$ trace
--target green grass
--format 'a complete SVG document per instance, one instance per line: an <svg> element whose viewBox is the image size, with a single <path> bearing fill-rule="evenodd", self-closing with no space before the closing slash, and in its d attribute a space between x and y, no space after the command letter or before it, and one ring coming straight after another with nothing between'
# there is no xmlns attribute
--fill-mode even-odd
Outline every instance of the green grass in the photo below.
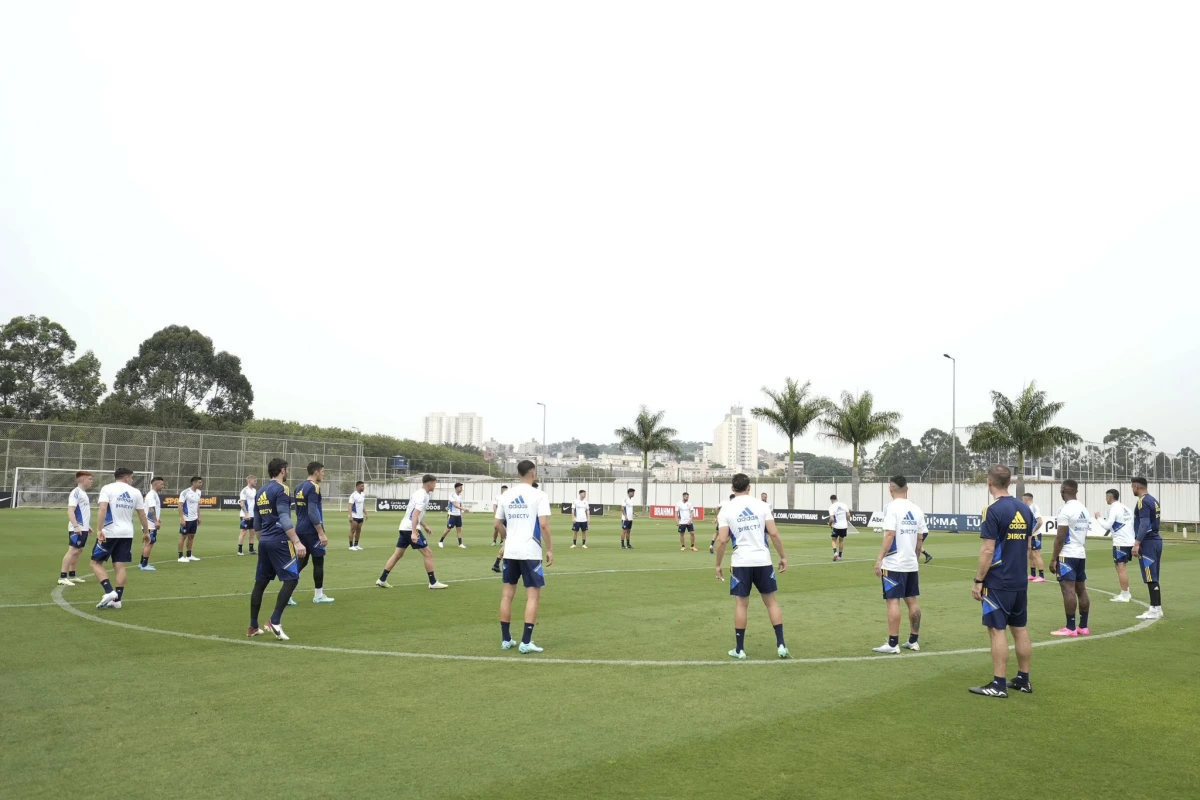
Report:
<svg viewBox="0 0 1200 800"><path fill-rule="evenodd" d="M61 511L0 511L1 672L6 680L0 759L4 797L53 797L81 791L99 797L662 797L951 798L1011 795L1026 798L1193 798L1200 778L1196 660L1200 653L1200 547L1167 545L1163 568L1166 620L1126 635L1034 649L1034 694L997 702L965 692L992 674L987 654L932 655L987 645L970 589L978 539L935 533L927 544L937 559L921 572L924 654L854 662L778 662L766 613L754 599L746 645L751 663L669 666L536 662L500 651L496 612L500 593L485 515L467 515L467 550L434 549L438 576L452 588L430 593L418 558L406 556L391 577L391 592L371 587L395 541L398 515L376 514L367 523L363 552L347 552L341 518L335 523L325 583L336 604L315 607L308 573L283 621L293 644L336 650L289 649L272 640L244 644L254 560L233 557L236 516L209 513L197 539L198 564L177 565L170 532L156 546L157 573L131 572L123 610L95 611L99 589L83 562L87 584L64 591L83 619L53 604L52 594L66 540ZM670 522L638 520L632 553L618 549L615 518L596 520L587 551L570 550L569 521L555 516L555 552L536 636L548 659L723 661L732 642L732 599L711 571L710 522L700 525L699 553L681 553ZM885 638L884 606L872 565L879 538L869 533L849 538L847 562L830 564L828 537L820 528L784 528L792 568L779 581L789 646L798 658L867 656ZM1031 587L1030 631L1037 642L1063 623L1058 588L1050 583ZM1133 626L1142 606L1113 604L1097 591L1090 626L1098 634ZM1117 587L1107 546L1090 543L1090 585L1111 592ZM446 660L348 653L343 650L500 657L501 661ZM220 639L187 638L100 624L94 618Z"/></svg>

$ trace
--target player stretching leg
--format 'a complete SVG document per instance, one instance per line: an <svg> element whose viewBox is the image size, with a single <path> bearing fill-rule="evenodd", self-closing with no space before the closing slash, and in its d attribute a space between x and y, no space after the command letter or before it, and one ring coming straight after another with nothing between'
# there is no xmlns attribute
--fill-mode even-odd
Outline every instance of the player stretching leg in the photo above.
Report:
<svg viewBox="0 0 1200 800"><path fill-rule="evenodd" d="M875 567L876 575L882 579L883 597L886 603L888 627L888 640L886 644L872 649L877 653L900 654L899 632L901 616L899 604L902 599L907 606L910 623L910 636L903 648L915 651L921 650L918 641L922 617L919 603L918 554L921 549L922 535L928 533L925 515L919 507L907 499L907 482L904 476L898 475L890 478L889 489L892 500L887 507L884 525L883 541Z"/></svg>
<svg viewBox="0 0 1200 800"><path fill-rule="evenodd" d="M1090 608L1090 599L1086 587L1086 536L1091 524L1087 508L1077 499L1078 485L1076 481L1068 479L1061 482L1060 493L1065 502L1056 517L1057 531L1050 567L1058 579L1063 598L1066 617L1066 626L1053 632L1053 636L1089 636L1088 619ZM1077 609L1079 617L1077 625L1076 614Z"/></svg>
<svg viewBox="0 0 1200 800"><path fill-rule="evenodd" d="M731 658L745 660L744 640L748 617L748 609L751 586L757 588L775 632L778 658L789 658L790 654L785 644L782 612L776 596L777 591L776 572L771 563L771 552L767 545L768 537L779 556L778 573L786 572L787 562L781 538L766 504L749 496L750 478L741 472L732 478L734 499L721 508L718 516L719 532L717 537L715 573L723 581L722 562L726 545L732 543L730 582L730 595L735 597L735 648L728 653Z"/></svg>
<svg viewBox="0 0 1200 800"><path fill-rule="evenodd" d="M432 531L424 521L425 514L432 492L436 487L436 475L424 474L422 481L422 487L416 490L410 498L405 519L401 524L396 548L375 585L381 588L393 588L386 580L409 546L421 552L427 574L430 589L443 589L448 587L435 578L433 555L429 549L426 537L421 533L422 529L432 537Z"/></svg>
<svg viewBox="0 0 1200 800"><path fill-rule="evenodd" d="M828 521L831 528L831 537L833 545L833 561L837 562L844 558L844 546L849 524L849 510L847 506L839 501L836 495L830 495L831 505L828 512Z"/></svg>
<svg viewBox="0 0 1200 800"><path fill-rule="evenodd" d="M155 567L149 564L149 559L156 540L161 519L162 503L160 494L163 490L165 483L161 477L153 477L151 484L151 488L145 496L144 503L149 525L149 534L144 539L139 565L139 571L156 571Z"/></svg>
<svg viewBox="0 0 1200 800"><path fill-rule="evenodd" d="M1161 508L1156 499L1148 493L1148 485L1145 478L1137 477L1132 480L1132 490L1137 499L1135 510L1135 541L1132 547L1131 554L1134 559L1138 559L1143 580L1148 588L1151 608L1136 618L1153 620L1163 618L1159 581L1162 541L1160 534Z"/></svg>
<svg viewBox="0 0 1200 800"><path fill-rule="evenodd" d="M1029 582L1045 582L1044 572L1045 568L1042 555L1043 542L1042 538L1045 527L1045 521L1041 515L1038 507L1033 501L1034 497L1032 493L1025 492L1022 496L1022 500L1029 508L1035 519L1036 523L1034 532L1031 536L1031 546L1029 558Z"/></svg>
<svg viewBox="0 0 1200 800"><path fill-rule="evenodd" d="M349 551L360 551L364 548L359 545L362 528L366 520L365 485L362 480L355 483L355 490L349 497Z"/></svg>
<svg viewBox="0 0 1200 800"><path fill-rule="evenodd" d="M320 485L323 479L324 467L322 463L314 461L307 464L308 478L298 486L295 495L295 503L297 511L296 532L299 539L305 548L306 554L300 558L299 569L302 573L311 559L313 566L313 575L315 592L313 602L317 604L335 603L334 598L326 596L323 589L324 579L324 564L328 542L323 523L323 512Z"/></svg>
<svg viewBox="0 0 1200 800"><path fill-rule="evenodd" d="M1134 518L1133 511L1119 501L1119 490L1111 489L1106 491L1106 501L1109 507L1107 518L1102 518L1101 513L1096 511L1095 516L1101 526L1112 535L1113 558L1121 592L1112 598L1111 602L1131 602L1127 566L1132 560L1132 547L1135 542L1134 535Z"/></svg>
<svg viewBox="0 0 1200 800"><path fill-rule="evenodd" d="M690 533L690 545L692 551L697 551L695 544L695 530L693 521L694 509L689 500L689 493L684 492L682 496L682 502L676 505L676 516L681 547L681 551L685 551L685 533Z"/></svg>
<svg viewBox="0 0 1200 800"><path fill-rule="evenodd" d="M181 493L179 498L180 532L178 547L178 562L183 563L201 561L198 557L193 557L192 550L195 536L201 523L199 508L202 494L203 480L199 476L191 477L190 486Z"/></svg>
<svg viewBox="0 0 1200 800"><path fill-rule="evenodd" d="M521 654L542 653L544 649L531 640L538 613L541 589L545 583L543 567L543 548L546 568L553 565L550 504L547 495L535 487L536 469L532 461L524 460L517 465L521 483L502 495L495 516L496 524L506 528L505 552L502 576L502 593L499 616L502 638L501 646L505 651L516 646ZM510 627L513 601L519 579L523 581L526 591L523 637L519 644L511 638Z"/></svg>
<svg viewBox="0 0 1200 800"><path fill-rule="evenodd" d="M239 531L237 549L237 556L244 556L243 548L245 539L249 534L250 542L249 548L251 555L255 553L255 544L257 536L253 526L253 505L257 490L257 476L251 475L246 477L246 485L241 491L239 497Z"/></svg>
<svg viewBox="0 0 1200 800"><path fill-rule="evenodd" d="M63 557L58 585L71 586L84 582L84 579L76 576L77 564L83 549L86 545L90 531L90 500L87 494L93 483L93 473L79 470L76 474L77 487L71 491L68 502L68 550Z"/></svg>
<svg viewBox="0 0 1200 800"><path fill-rule="evenodd" d="M149 540L149 524L144 508L144 500L141 492L132 486L133 471L127 468L117 468L114 472L115 482L104 486L99 494L98 517L97 543L93 549L91 560L91 568L105 592L97 606L98 609L110 608L121 609L126 580L126 565L132 559L133 518L135 511L141 522L144 540ZM115 586L109 581L105 563L110 557L113 561Z"/></svg>
<svg viewBox="0 0 1200 800"><path fill-rule="evenodd" d="M578 534L582 532L582 548L587 549L586 543L590 520L590 506L587 500L586 491L581 490L577 501L573 502L573 520L572 531L573 535L571 549L575 549L578 541Z"/></svg>
<svg viewBox="0 0 1200 800"><path fill-rule="evenodd" d="M308 554L298 537L291 518L291 495L284 482L287 478L288 462L280 458L270 460L268 467L269 482L257 492L254 505L254 524L259 533L259 548L255 582L250 601L250 621L246 636L253 637L269 631L282 641L289 640L281 625L282 616L299 581L299 560ZM266 586L277 577L282 585L276 599L275 609L267 623L260 628L259 615Z"/></svg>
<svg viewBox="0 0 1200 800"><path fill-rule="evenodd" d="M451 530L456 530L459 549L466 549L463 543L462 532L463 525L461 516L467 511L463 504L461 492L464 484L456 483L448 505L448 517L446 529L438 543L439 548L443 547L444 540Z"/></svg>

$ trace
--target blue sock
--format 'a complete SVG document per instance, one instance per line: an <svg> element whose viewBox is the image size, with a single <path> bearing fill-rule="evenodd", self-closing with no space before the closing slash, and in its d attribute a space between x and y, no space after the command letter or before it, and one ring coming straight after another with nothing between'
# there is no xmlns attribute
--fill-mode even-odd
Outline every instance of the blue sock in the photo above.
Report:
<svg viewBox="0 0 1200 800"><path fill-rule="evenodd" d="M996 689L1003 690L1007 691L1007 682L1005 676L994 676L993 684Z"/></svg>
<svg viewBox="0 0 1200 800"><path fill-rule="evenodd" d="M1079 617L1079 626L1082 628L1088 628L1088 622L1089 612L1080 612Z"/></svg>
<svg viewBox="0 0 1200 800"><path fill-rule="evenodd" d="M736 645L736 651L744 651L744 644L745 628L735 629Z"/></svg>
<svg viewBox="0 0 1200 800"><path fill-rule="evenodd" d="M106 594L113 592L113 588L110 580L106 579L101 582L101 585L104 590Z"/></svg>
<svg viewBox="0 0 1200 800"><path fill-rule="evenodd" d="M382 572L380 579L381 582L386 582L389 574L390 574L390 570L384 569Z"/></svg>
<svg viewBox="0 0 1200 800"><path fill-rule="evenodd" d="M72 570L68 572L68 577L73 578L77 577L76 576L76 571Z"/></svg>
<svg viewBox="0 0 1200 800"><path fill-rule="evenodd" d="M918 641L919 634L915 633L910 633L909 640L909 644L916 644Z"/></svg>
<svg viewBox="0 0 1200 800"><path fill-rule="evenodd" d="M502 641L511 641L510 626L510 622L502 622L500 623L502 634Z"/></svg>
<svg viewBox="0 0 1200 800"><path fill-rule="evenodd" d="M1073 615L1067 615L1066 620L1066 627L1070 630L1076 630L1076 617Z"/></svg>
<svg viewBox="0 0 1200 800"><path fill-rule="evenodd" d="M773 625L777 640L777 646L781 647L785 646L783 628L783 624Z"/></svg>
<svg viewBox="0 0 1200 800"><path fill-rule="evenodd" d="M894 647L898 646L899 636L890 636L889 634L888 640L888 644L890 647Z"/></svg>
<svg viewBox="0 0 1200 800"><path fill-rule="evenodd" d="M1027 683L1029 682L1029 673L1025 672L1018 672L1016 681Z"/></svg>
<svg viewBox="0 0 1200 800"><path fill-rule="evenodd" d="M525 623L522 641L523 644L530 644L532 639L532 635L534 628L534 623Z"/></svg>
<svg viewBox="0 0 1200 800"><path fill-rule="evenodd" d="M118 595L118 601L122 600L125 587L119 586L115 589Z"/></svg>
<svg viewBox="0 0 1200 800"><path fill-rule="evenodd" d="M433 571L427 573L430 586L436 582L436 578L434 572Z"/></svg>

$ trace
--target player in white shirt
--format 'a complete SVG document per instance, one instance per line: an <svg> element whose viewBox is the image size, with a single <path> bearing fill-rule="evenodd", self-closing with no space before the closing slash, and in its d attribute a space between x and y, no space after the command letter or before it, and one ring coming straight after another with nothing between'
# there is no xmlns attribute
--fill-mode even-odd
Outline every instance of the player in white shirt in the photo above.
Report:
<svg viewBox="0 0 1200 800"><path fill-rule="evenodd" d="M921 610L919 604L919 554L922 550L922 534L928 533L925 515L916 504L908 500L907 479L899 474L889 480L889 492L892 498L885 511L883 539L874 572L882 579L883 597L886 603L888 626L888 642L873 649L875 653L899 654L902 648L916 651L921 650L918 641L921 623ZM910 625L909 640L901 646L899 642L900 600L906 603Z"/></svg>
<svg viewBox="0 0 1200 800"><path fill-rule="evenodd" d="M1022 499L1029 508L1033 515L1036 523L1035 532L1030 538L1029 567L1030 571L1029 582L1045 582L1044 571L1044 564L1042 554L1043 542L1042 538L1045 527L1045 521L1037 505L1033 502L1034 498L1032 493L1027 492L1022 495Z"/></svg>
<svg viewBox="0 0 1200 800"><path fill-rule="evenodd" d="M201 561L198 557L193 556L192 552L194 537L201 523L200 514L200 504L202 495L203 479L197 475L191 478L189 487L181 492L179 498L180 534L178 546L178 562L183 563Z"/></svg>
<svg viewBox="0 0 1200 800"><path fill-rule="evenodd" d="M492 546L496 546L503 543L504 530L502 525L494 524ZM494 513L499 508L500 494L494 499L492 511ZM503 484L500 488L501 495L508 490L509 486ZM497 559L497 567L495 571L499 572L499 559Z"/></svg>
<svg viewBox="0 0 1200 800"><path fill-rule="evenodd" d="M1132 510L1119 501L1119 490L1111 489L1106 492L1108 508L1107 518L1102 518L1101 512L1096 512L1095 516L1101 526L1111 533L1114 565L1118 576L1121 592L1112 598L1113 602L1131 602L1127 566L1132 560L1132 549L1135 542L1134 525L1134 514Z"/></svg>
<svg viewBox="0 0 1200 800"><path fill-rule="evenodd" d="M458 547L466 550L462 537L462 515L469 510L465 508L461 494L464 484L456 482L448 504L448 517L446 529L438 543L439 548L444 547L444 540L451 530L457 530Z"/></svg>
<svg viewBox="0 0 1200 800"><path fill-rule="evenodd" d="M828 522L832 530L831 535L833 547L833 561L837 562L844 558L844 545L850 522L849 509L846 505L838 500L836 495L830 495L831 504L828 511Z"/></svg>
<svg viewBox="0 0 1200 800"><path fill-rule="evenodd" d="M96 608L121 608L126 580L126 565L132 559L132 542L134 533L133 518L136 513L141 523L144 541L148 541L150 529L141 492L132 485L133 471L127 468L117 468L114 473L115 482L104 486L99 493L97 542L91 555L91 568L105 592ZM116 587L109 581L105 563L110 557L113 562Z"/></svg>
<svg viewBox="0 0 1200 800"><path fill-rule="evenodd" d="M586 541L590 523L590 506L587 500L587 495L586 491L581 490L577 501L573 502L572 549L577 548L578 534L582 532L582 548L587 549Z"/></svg>
<svg viewBox="0 0 1200 800"><path fill-rule="evenodd" d="M1078 483L1068 478L1061 483L1060 491L1064 504L1056 516L1057 532L1050 569L1056 574L1062 592L1066 617L1066 626L1050 634L1056 636L1089 636L1088 619L1090 608L1090 600L1086 587L1086 539L1090 526L1090 516L1085 506L1077 499ZM1077 610L1079 617L1077 626L1076 614Z"/></svg>
<svg viewBox="0 0 1200 800"><path fill-rule="evenodd" d="M621 531L621 549L633 549L630 540L634 517L636 516L634 499L635 489L629 488L627 491L627 497L622 506Z"/></svg>
<svg viewBox="0 0 1200 800"><path fill-rule="evenodd" d="M436 476L426 473L422 479L422 487L415 490L410 498L404 519L400 526L396 549L388 561L376 586L389 589L393 587L386 580L409 546L422 553L430 589L445 589L448 585L438 581L435 576L433 556L423 531L431 537L433 532L425 522L426 511L437 482Z"/></svg>
<svg viewBox="0 0 1200 800"><path fill-rule="evenodd" d="M543 556L546 568L553 565L550 504L548 496L536 486L536 466L529 460L523 460L517 465L520 483L502 495L494 519L506 529L502 575L502 593L499 616L502 638L501 646L505 651L516 646L521 654L544 652L544 648L538 646L531 640L538 614L541 588L545 585ZM523 581L526 591L523 635L519 645L510 635L512 608L518 581Z"/></svg>
<svg viewBox="0 0 1200 800"><path fill-rule="evenodd" d="M355 491L349 496L349 551L360 551L364 548L359 545L362 528L367 518L365 490L365 484L362 480L355 483Z"/></svg>
<svg viewBox="0 0 1200 800"><path fill-rule="evenodd" d="M255 544L258 540L258 532L254 530L253 519L253 513L257 489L257 478L253 475L246 477L246 485L241 491L239 497L239 530L237 556L243 556L243 543L248 533L250 538L249 551L251 555L255 555Z"/></svg>
<svg viewBox="0 0 1200 800"><path fill-rule="evenodd" d="M68 550L62 559L60 577L56 583L67 587L86 582L82 578L76 576L76 567L82 551L86 545L90 531L90 500L87 493L93 485L93 474L87 471L78 471L76 475L77 486L71 492L68 499Z"/></svg>
<svg viewBox="0 0 1200 800"><path fill-rule="evenodd" d="M697 551L695 545L694 508L690 502L690 493L684 492L680 503L675 506L678 531L680 537L681 551L685 551L685 533L690 533L690 545L693 552Z"/></svg>
<svg viewBox="0 0 1200 800"><path fill-rule="evenodd" d="M164 480L159 477L154 477L151 482L151 487L144 497L144 505L150 529L148 536L143 538L143 546L138 570L145 571L156 571L155 567L149 564L149 558L157 539L157 535L161 522L162 506L161 493L164 488Z"/></svg>
<svg viewBox="0 0 1200 800"><path fill-rule="evenodd" d="M735 648L728 653L733 658L745 660L744 640L751 586L757 588L767 610L776 635L778 658L790 658L784 639L782 611L776 598L777 584L768 542L773 543L779 558L778 573L786 572L787 561L782 542L772 516L764 502L749 496L750 478L741 472L732 478L733 498L718 511L719 532L717 537L715 573L719 580L723 580L722 562L726 544L732 543L730 594L735 597Z"/></svg>

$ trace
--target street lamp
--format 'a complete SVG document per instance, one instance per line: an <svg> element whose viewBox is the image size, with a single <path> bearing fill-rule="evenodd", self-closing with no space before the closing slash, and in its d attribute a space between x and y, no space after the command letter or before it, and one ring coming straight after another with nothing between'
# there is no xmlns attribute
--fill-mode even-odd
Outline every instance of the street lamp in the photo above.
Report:
<svg viewBox="0 0 1200 800"><path fill-rule="evenodd" d="M956 433L956 359L948 354L943 354L944 357L952 361L952 514L958 514L957 482L956 467L956 452L957 448Z"/></svg>
<svg viewBox="0 0 1200 800"><path fill-rule="evenodd" d="M546 419L547 407L545 403L540 402L536 403L543 408L543 438L542 443L543 451L543 457L542 462L544 465L544 457L547 453L546 428Z"/></svg>

